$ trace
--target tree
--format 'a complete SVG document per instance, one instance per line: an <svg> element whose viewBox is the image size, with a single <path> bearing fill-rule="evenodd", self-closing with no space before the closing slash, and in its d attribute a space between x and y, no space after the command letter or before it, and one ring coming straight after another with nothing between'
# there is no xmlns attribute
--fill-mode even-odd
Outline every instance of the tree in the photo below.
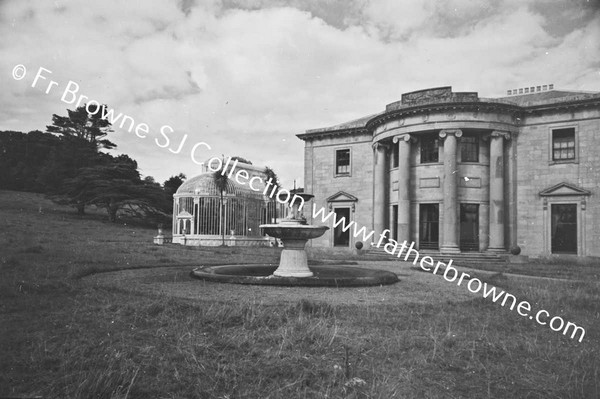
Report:
<svg viewBox="0 0 600 399"><path fill-rule="evenodd" d="M273 184L273 187L276 188L274 192L278 192L280 186L280 182L278 177L274 170L268 166L264 170L266 177L267 183L270 179ZM268 224L273 218L275 224L277 220L277 206L276 197L269 197L269 203L271 210L271 214L267 210L267 214Z"/></svg>
<svg viewBox="0 0 600 399"><path fill-rule="evenodd" d="M47 127L47 132L58 136L61 140L61 152L56 156L60 159L54 167L60 167L62 180L60 184L49 190L49 195L55 202L72 205L77 208L79 214L84 214L86 203L82 195L73 196L72 193L77 191L72 181L77 181L78 174L85 168L89 174L89 168L104 164L107 154L101 153L99 149L112 149L117 146L105 138L109 132L112 132L110 122L102 117L105 107L92 105L87 107L84 105L73 110L67 109L67 117L54 114L52 118L53 124ZM64 184L68 179L72 180L69 184Z"/></svg>
<svg viewBox="0 0 600 399"><path fill-rule="evenodd" d="M173 197L177 190L183 183L187 178L185 174L179 173L178 175L172 176L163 183L163 189L165 192L166 196L169 201L172 201Z"/></svg>
<svg viewBox="0 0 600 399"><path fill-rule="evenodd" d="M76 179L81 170L92 168L103 164L107 161L106 154L100 152L99 149L114 149L117 145L104 138L112 131L110 122L102 117L106 106L99 106L93 105L89 106L85 104L73 110L66 109L68 116L64 117L54 114L52 118L53 124L46 127L48 132L58 135L61 139L63 152L60 157L62 161L63 175L63 181L70 179ZM74 189L72 185L59 184L50 193L53 199L58 202L70 204L76 207L79 214L84 214L86 203L81 195L76 199L68 194Z"/></svg>
<svg viewBox="0 0 600 399"><path fill-rule="evenodd" d="M106 105L86 107L85 103L84 105L72 110L67 109L68 116L64 117L53 113L53 124L46 127L48 132L57 134L70 139L75 139L87 142L97 149L113 149L117 145L104 138L108 133L112 131L110 122L102 117L103 116Z"/></svg>
<svg viewBox="0 0 600 399"><path fill-rule="evenodd" d="M121 210L136 216L153 216L164 215L165 201L164 194L160 186L152 182L141 180L137 167L137 163L126 155L115 157L105 154L104 162L90 167L82 168L76 177L65 180L64 187L69 197L86 204L93 204L106 209L109 221L113 222L117 221L117 214Z"/></svg>
<svg viewBox="0 0 600 399"><path fill-rule="evenodd" d="M11 131L0 132L0 188L38 192L44 192L60 183L61 170L59 157L61 142L59 137L37 131L32 131L26 134L21 132Z"/></svg>
<svg viewBox="0 0 600 399"><path fill-rule="evenodd" d="M225 246L225 236L224 213L224 202L223 200L224 194L227 190L229 182L229 179L226 174L221 172L223 171L219 170L213 173L213 179L216 186L220 193L220 221L222 237L222 246Z"/></svg>

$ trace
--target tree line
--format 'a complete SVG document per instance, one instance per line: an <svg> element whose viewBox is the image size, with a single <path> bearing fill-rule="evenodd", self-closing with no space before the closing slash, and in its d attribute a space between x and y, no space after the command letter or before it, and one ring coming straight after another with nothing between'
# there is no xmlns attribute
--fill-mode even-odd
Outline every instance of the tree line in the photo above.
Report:
<svg viewBox="0 0 600 399"><path fill-rule="evenodd" d="M42 193L57 203L74 207L80 214L84 214L87 207L93 205L106 210L109 220L113 222L117 220L117 215L125 213L153 221L163 221L170 216L172 208L172 196L185 179L185 175L172 176L161 185L151 177L142 178L138 170L137 162L127 155L114 156L103 151L117 148L107 137L112 130L109 122L101 117L102 113L90 108L90 114L84 105L74 110L67 110L67 116L53 115L52 122L43 133L38 130L25 133L14 131L0 131L0 189L35 192Z"/></svg>

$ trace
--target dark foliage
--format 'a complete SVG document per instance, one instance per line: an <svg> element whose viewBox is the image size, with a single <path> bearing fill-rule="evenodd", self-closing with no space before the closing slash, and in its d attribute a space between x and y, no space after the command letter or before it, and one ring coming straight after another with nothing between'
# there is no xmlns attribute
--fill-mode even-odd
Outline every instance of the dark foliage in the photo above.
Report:
<svg viewBox="0 0 600 399"><path fill-rule="evenodd" d="M53 114L53 124L46 127L48 132L57 134L66 138L82 140L89 143L96 148L112 149L117 145L104 138L110 131L112 133L110 121L101 117L104 113L105 105L100 107L92 106L89 107L90 113L86 110L86 106L84 105L74 110L67 110L68 116L65 117Z"/></svg>
<svg viewBox="0 0 600 399"><path fill-rule="evenodd" d="M90 115L84 106L68 111L68 117L53 115L53 125L48 126L48 132L33 131L26 134L14 131L0 132L0 189L4 189L44 193L55 202L75 207L82 215L87 205L95 205L106 209L109 220L116 221L118 212L130 214L148 219L164 221L171 210L172 192L173 182L166 191L150 176L142 180L137 169L137 162L126 155L113 156L99 151L103 149L112 149L117 146L104 137L112 130L109 122L101 118L101 111ZM89 107L93 113L95 108Z"/></svg>
<svg viewBox="0 0 600 399"><path fill-rule="evenodd" d="M166 196L169 201L172 201L173 196L186 179L186 175L182 173L175 176L172 176L163 183L163 187Z"/></svg>

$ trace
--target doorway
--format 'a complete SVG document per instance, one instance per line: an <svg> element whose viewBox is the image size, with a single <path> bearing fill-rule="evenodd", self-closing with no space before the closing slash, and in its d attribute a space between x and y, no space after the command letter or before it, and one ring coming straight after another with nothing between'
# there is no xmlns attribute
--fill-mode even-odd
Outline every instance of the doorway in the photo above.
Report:
<svg viewBox="0 0 600 399"><path fill-rule="evenodd" d="M460 251L479 251L479 204L460 204Z"/></svg>
<svg viewBox="0 0 600 399"><path fill-rule="evenodd" d="M577 243L578 239L577 228L577 204L551 204L551 252L558 254L577 254Z"/></svg>
<svg viewBox="0 0 600 399"><path fill-rule="evenodd" d="M439 204L420 204L419 209L419 249L439 249Z"/></svg>
<svg viewBox="0 0 600 399"><path fill-rule="evenodd" d="M344 218L344 223L340 223L335 227L334 232L334 247L350 247L350 228L343 232L343 227L349 225L350 221L350 207L340 207L334 209L335 216L335 220L338 221Z"/></svg>

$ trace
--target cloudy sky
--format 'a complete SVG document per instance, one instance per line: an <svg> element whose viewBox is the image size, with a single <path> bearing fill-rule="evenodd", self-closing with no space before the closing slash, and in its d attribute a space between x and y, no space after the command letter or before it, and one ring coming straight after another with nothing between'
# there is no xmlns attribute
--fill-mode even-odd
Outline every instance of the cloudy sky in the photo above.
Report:
<svg viewBox="0 0 600 399"><path fill-rule="evenodd" d="M398 100L402 93L431 87L451 85L455 91L477 91L482 96L502 96L506 89L552 83L558 89L600 91L600 0L446 0L254 0L50 1L0 0L0 130L45 130L54 113L65 115L70 96L60 100L70 80L78 84L80 93L150 126L145 139L117 126L111 138L121 151L137 159L141 173L161 181L181 171L192 177L200 171L190 158L195 143L207 143L212 149L197 145L196 158L200 161L215 156L244 156L260 166L272 166L287 186L303 175L303 142L294 136L308 129L329 126L383 110L386 104ZM169 147L158 147L166 142L159 132L162 126L171 126ZM22 80L13 79L13 68L20 63L27 68ZM47 69L42 80L32 87L33 80L40 67ZM57 82L46 95L49 80Z"/></svg>

